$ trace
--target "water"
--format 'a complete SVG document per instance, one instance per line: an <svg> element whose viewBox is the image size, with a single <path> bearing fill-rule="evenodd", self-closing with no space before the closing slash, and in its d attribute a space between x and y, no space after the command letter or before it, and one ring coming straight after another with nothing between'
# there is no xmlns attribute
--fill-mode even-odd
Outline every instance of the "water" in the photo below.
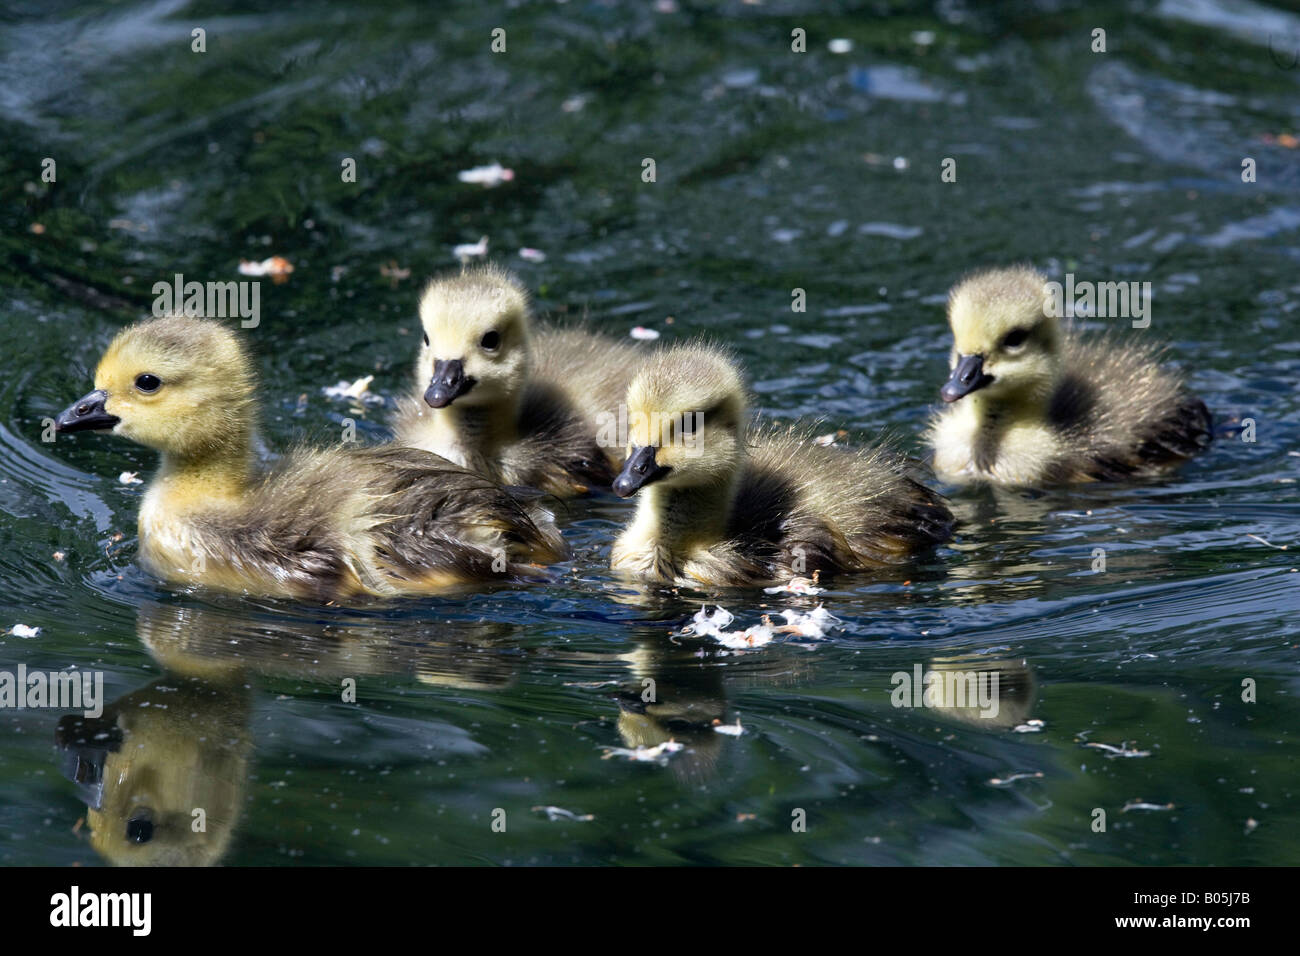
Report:
<svg viewBox="0 0 1300 956"><path fill-rule="evenodd" d="M1145 9L893 4L894 18L852 3L679 4L668 14L649 4L208 4L154 3L18 5L0 30L2 365L0 384L0 626L40 626L37 638L0 637L0 668L99 670L111 705L99 724L47 709L0 713L0 862L57 865L178 860L250 864L565 863L1300 864L1296 730L1300 437L1300 182L1297 77L1278 53L1300 47L1300 16L1248 3L1165 1ZM650 325L670 340L705 332L736 347L767 415L819 417L859 439L891 432L912 447L947 372L943 293L968 268L1029 260L1059 277L1151 281L1155 334L1223 423L1254 419L1256 442L1227 436L1168 481L1037 493L955 492L961 535L926 565L840 583L820 598L845 624L830 640L727 655L710 642L672 636L709 596L684 592L639 599L607 573L608 545L629 507L613 498L573 503L562 515L576 556L555 585L349 611L169 591L134 564L139 489L117 475L152 470L151 452L100 436L41 442L41 422L86 390L98 355L117 329L149 311L154 281L234 279L239 260L285 255L296 268L287 284L262 283L262 325L249 333L264 379L267 442L333 442L349 416L367 440L384 437L387 409L326 399L320 388L369 373L387 398L405 388L416 339L417 284L482 235L554 316L584 315L614 335ZM944 663L999 673L1004 706L996 721L949 709L891 707L892 674ZM718 598L745 623L807 599L740 592ZM661 766L603 757L605 749L674 739L688 746ZM517 174L495 190L458 183L456 172L498 160ZM132 806L152 809L155 839L141 847L126 839ZM42 158L57 160L57 184L40 183ZM794 27L808 31L808 53L789 51ZM1257 183L1241 182L1242 157L1257 160ZM507 52L489 50L496 26L507 28ZM659 705L642 707L644 680L654 680ZM957 160L957 182L940 182L943 159ZM207 53L191 52L193 28L205 28ZM790 312L794 288L806 290L807 313ZM713 721L744 726L739 738L713 732ZM1089 50L1102 24L1110 53ZM1149 754L1118 757L1090 742Z"/></svg>

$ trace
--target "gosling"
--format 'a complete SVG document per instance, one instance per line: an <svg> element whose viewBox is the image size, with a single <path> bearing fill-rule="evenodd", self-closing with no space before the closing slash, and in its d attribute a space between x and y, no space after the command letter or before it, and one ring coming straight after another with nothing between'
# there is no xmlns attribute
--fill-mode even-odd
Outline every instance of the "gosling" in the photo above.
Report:
<svg viewBox="0 0 1300 956"><path fill-rule="evenodd" d="M745 386L735 362L725 351L705 345L680 345L654 355L632 381L627 394L629 451L626 462L612 487L621 498L640 493L637 513L612 546L612 568L642 581L690 586L727 587L786 581L797 575L857 572L902 563L951 538L953 519L942 498L907 475L907 459L883 447L855 450L817 445L808 428L747 427Z"/></svg>
<svg viewBox="0 0 1300 956"><path fill-rule="evenodd" d="M531 572L526 563L560 560L567 551L548 514L525 503L489 481L443 459L400 446L299 450L264 475L255 474L253 448L257 412L255 371L247 353L232 331L213 321L171 316L142 322L119 333L100 360L92 390L58 416L55 431L106 430L161 452L161 468L147 489L138 517L141 563L166 582L260 595L329 602L358 597L436 593L487 580L504 580Z"/></svg>
<svg viewBox="0 0 1300 956"><path fill-rule="evenodd" d="M398 442L437 454L505 484L531 486L558 497L570 497L609 487L623 457L620 443L601 439L617 419L618 406L643 352L634 346L578 329L533 329L527 293L507 271L488 265L432 281L422 295L420 312L424 335L416 367L416 393L401 400L395 430Z"/></svg>
<svg viewBox="0 0 1300 956"><path fill-rule="evenodd" d="M1044 276L1027 266L975 273L951 289L947 314L954 338L950 377L939 393L946 406L933 420L927 436L934 449L934 468L942 479L959 484L978 482L1010 486L1033 486L1134 478L1165 473L1206 448L1211 440L1212 417L1203 402L1185 390L1181 375L1159 364L1160 350L1153 346L1103 337L1085 341L1075 330L1061 327L1048 303Z"/></svg>

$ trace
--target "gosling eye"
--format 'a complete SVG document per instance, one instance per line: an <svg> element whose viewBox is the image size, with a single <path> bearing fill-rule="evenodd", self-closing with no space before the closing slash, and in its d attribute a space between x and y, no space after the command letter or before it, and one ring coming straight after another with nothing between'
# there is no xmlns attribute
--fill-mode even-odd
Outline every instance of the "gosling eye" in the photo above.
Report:
<svg viewBox="0 0 1300 956"><path fill-rule="evenodd" d="M495 352L499 349L501 338L499 332L495 330L491 330L484 334L481 340L480 345L483 350L487 352Z"/></svg>
<svg viewBox="0 0 1300 956"><path fill-rule="evenodd" d="M131 842L137 844L148 843L154 836L154 825L148 811L144 811L135 815L127 821L126 830L127 839Z"/></svg>
<svg viewBox="0 0 1300 956"><path fill-rule="evenodd" d="M136 377L134 384L139 391L146 393L154 393L161 387L162 383L159 377L150 373L144 373Z"/></svg>
<svg viewBox="0 0 1300 956"><path fill-rule="evenodd" d="M1005 349L1012 350L1018 349L1026 343L1029 335L1029 330L1024 328L1017 328L1007 333L1004 337L1001 343L1001 347Z"/></svg>
<svg viewBox="0 0 1300 956"><path fill-rule="evenodd" d="M430 340L427 332L425 332L423 336L423 342L426 347L430 345Z"/></svg>

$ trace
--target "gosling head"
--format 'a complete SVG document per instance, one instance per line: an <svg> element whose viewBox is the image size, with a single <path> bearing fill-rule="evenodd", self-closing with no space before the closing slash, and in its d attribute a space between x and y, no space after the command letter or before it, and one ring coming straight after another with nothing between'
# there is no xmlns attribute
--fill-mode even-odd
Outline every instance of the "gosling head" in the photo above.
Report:
<svg viewBox="0 0 1300 956"><path fill-rule="evenodd" d="M746 401L742 377L730 355L710 346L677 346L653 356L631 382L627 395L628 433L628 457L612 488L616 494L626 499L651 483L680 488L728 483L734 475L743 455L743 436Z"/></svg>
<svg viewBox="0 0 1300 956"><path fill-rule="evenodd" d="M54 425L58 433L91 430L108 431L162 452L194 460L235 443L247 444L253 415L255 379L251 363L236 335L222 324L209 320L169 315L134 325L119 333L104 354L95 372L94 389L59 414Z"/></svg>
<svg viewBox="0 0 1300 956"><path fill-rule="evenodd" d="M961 281L949 293L948 316L954 339L950 377L939 392L944 402L952 403L978 390L992 398L1044 399L1056 381L1059 369L1060 332L1056 319L1046 311L1045 277L1029 267L1014 267L980 272Z"/></svg>
<svg viewBox="0 0 1300 956"><path fill-rule="evenodd" d="M419 308L424 334L417 370L421 386L427 382L423 399L431 408L440 409L455 403L466 406L491 404L516 397L526 379L529 361L529 306L526 292L509 273L494 267L486 267L431 281L423 294Z"/></svg>

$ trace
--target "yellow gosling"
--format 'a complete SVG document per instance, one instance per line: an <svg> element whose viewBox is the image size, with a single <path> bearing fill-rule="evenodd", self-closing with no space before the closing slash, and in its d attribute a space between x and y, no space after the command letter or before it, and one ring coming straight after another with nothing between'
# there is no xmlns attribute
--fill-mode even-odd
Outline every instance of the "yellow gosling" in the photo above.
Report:
<svg viewBox="0 0 1300 956"><path fill-rule="evenodd" d="M512 274L490 265L432 281L423 294L419 308L424 336L416 367L416 391L401 402L395 431L400 442L441 456L507 484L531 486L562 498L609 486L622 460L622 445L600 441L602 425L614 417L643 349L578 329L534 329L527 295Z"/></svg>
<svg viewBox="0 0 1300 956"><path fill-rule="evenodd" d="M1211 416L1203 402L1186 391L1180 374L1159 364L1161 351L1152 345L1105 336L1087 339L1060 324L1048 308L1044 276L1025 266L975 273L952 288L947 314L953 334L950 378L940 391L946 406L934 418L928 431L937 475L950 482L1025 486L1121 479L1161 474L1203 450L1211 440Z"/></svg>
<svg viewBox="0 0 1300 956"><path fill-rule="evenodd" d="M141 561L168 583L202 585L220 590L330 602L356 597L431 593L530 572L529 563L559 560L567 551L547 513L524 503L491 482L444 460L399 445L298 450L268 472L258 474L252 452L257 411L255 371L237 335L215 321L167 316L132 326L118 335L101 359L94 378L95 389L65 410L56 421L57 431L106 430L161 452L161 467L145 493L138 520Z"/></svg>
<svg viewBox="0 0 1300 956"><path fill-rule="evenodd" d="M907 475L907 459L883 447L851 450L817 445L809 428L748 427L745 388L735 361L724 351L709 346L686 345L664 350L648 360L628 390L629 452L612 490L621 497L639 495L637 514L613 545L612 568L640 580L694 586L743 586L787 580L797 575L861 571L901 563L951 538L952 517L940 497Z"/></svg>

